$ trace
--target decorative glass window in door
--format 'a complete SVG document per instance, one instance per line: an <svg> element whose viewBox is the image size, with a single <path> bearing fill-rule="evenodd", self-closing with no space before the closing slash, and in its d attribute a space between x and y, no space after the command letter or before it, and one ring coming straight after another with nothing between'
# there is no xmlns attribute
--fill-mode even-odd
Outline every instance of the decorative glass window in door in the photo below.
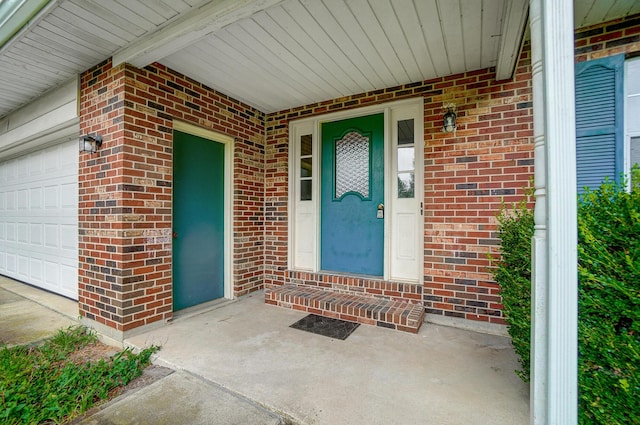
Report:
<svg viewBox="0 0 640 425"><path fill-rule="evenodd" d="M369 190L370 148L369 137L364 136L354 131L348 133L341 139L336 141L335 146L335 165L336 169L335 184L335 198L340 198L344 195L351 192L360 194L364 198L369 198Z"/></svg>
<svg viewBox="0 0 640 425"><path fill-rule="evenodd" d="M415 194L415 156L414 133L414 120L412 119L398 121L397 172L397 185L398 198L414 198Z"/></svg>

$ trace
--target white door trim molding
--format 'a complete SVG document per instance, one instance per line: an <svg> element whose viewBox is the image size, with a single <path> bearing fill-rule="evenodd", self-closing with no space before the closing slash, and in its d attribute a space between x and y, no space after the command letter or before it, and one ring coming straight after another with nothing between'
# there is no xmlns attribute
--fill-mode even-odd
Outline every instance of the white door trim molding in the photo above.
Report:
<svg viewBox="0 0 640 425"><path fill-rule="evenodd" d="M320 219L321 127L323 123L376 114L384 112L385 190L385 218L385 242L384 250L385 254L384 279L418 284L422 282L424 260L422 253L424 221L420 209L420 203L424 201L423 181L424 113L424 98L415 98L331 113L289 122L289 176L288 269L313 272L320 272ZM395 191L393 183L397 178L397 131L392 131L399 120L414 119L415 173L415 204L413 209L416 216L415 222L417 229L411 233L415 240L407 245L412 247L414 257L412 261L401 264L394 260L399 234L394 228L395 215L399 204L394 198ZM300 139L303 135L312 139L312 161L311 200L300 200L301 177L300 172Z"/></svg>

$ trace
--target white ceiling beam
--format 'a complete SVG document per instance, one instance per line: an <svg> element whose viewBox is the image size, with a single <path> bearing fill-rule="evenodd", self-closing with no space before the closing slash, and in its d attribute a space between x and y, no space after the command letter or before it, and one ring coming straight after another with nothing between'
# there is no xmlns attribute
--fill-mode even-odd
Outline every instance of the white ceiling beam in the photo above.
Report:
<svg viewBox="0 0 640 425"><path fill-rule="evenodd" d="M153 33L141 38L135 42L116 52L113 56L113 66L126 62L138 67L144 67L182 49L199 40L227 26L281 3L284 0L220 0L210 2L199 8L192 10L177 20Z"/></svg>
<svg viewBox="0 0 640 425"><path fill-rule="evenodd" d="M500 43L496 67L496 81L511 79L513 75L521 47L528 15L528 0L510 0L505 2Z"/></svg>

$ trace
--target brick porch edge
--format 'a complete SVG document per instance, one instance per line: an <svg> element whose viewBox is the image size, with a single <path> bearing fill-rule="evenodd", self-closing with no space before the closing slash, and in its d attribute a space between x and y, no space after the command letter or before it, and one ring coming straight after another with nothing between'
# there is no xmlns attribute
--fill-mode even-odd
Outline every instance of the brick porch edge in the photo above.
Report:
<svg viewBox="0 0 640 425"><path fill-rule="evenodd" d="M323 316L336 318L347 321L389 328L412 333L417 333L424 320L425 310L421 304L384 298L333 292L291 284L283 285L268 285L265 289L265 302L269 304L302 311Z"/></svg>

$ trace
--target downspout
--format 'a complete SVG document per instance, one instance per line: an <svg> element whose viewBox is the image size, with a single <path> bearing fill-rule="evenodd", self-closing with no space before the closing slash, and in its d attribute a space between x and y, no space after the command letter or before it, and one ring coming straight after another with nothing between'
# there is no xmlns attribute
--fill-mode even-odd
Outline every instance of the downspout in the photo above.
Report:
<svg viewBox="0 0 640 425"><path fill-rule="evenodd" d="M532 44L532 69L535 159L535 228L532 244L533 267L532 272L532 294L531 411L530 424L535 425L577 425L577 217L575 141L574 32L573 0L530 0L530 21Z"/></svg>

